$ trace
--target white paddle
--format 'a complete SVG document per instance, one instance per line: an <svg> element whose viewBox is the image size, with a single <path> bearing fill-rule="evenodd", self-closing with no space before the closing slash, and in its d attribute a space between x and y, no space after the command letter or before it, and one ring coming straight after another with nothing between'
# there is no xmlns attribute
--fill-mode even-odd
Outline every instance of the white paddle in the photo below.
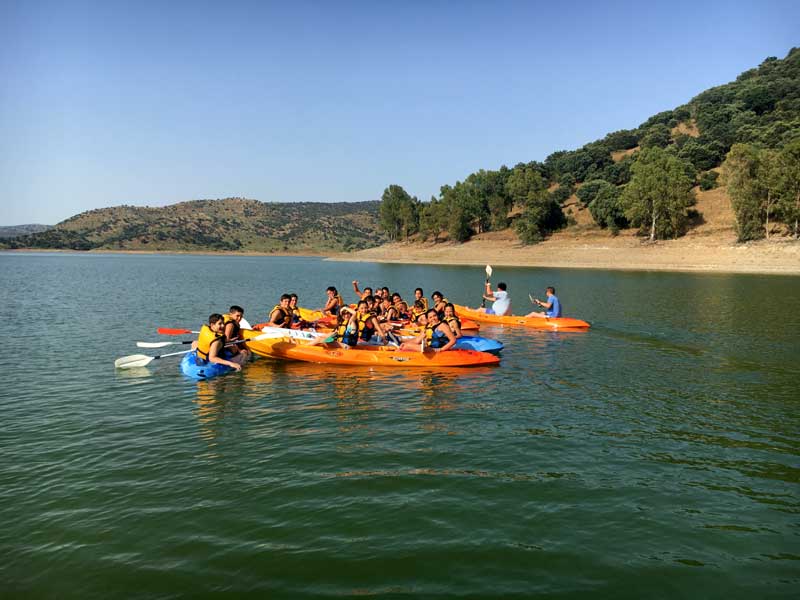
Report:
<svg viewBox="0 0 800 600"><path fill-rule="evenodd" d="M139 354L126 356L115 360L115 368L122 369L145 367L153 361L162 358L186 354L192 351L190 350L183 351L153 356ZM271 338L282 337L286 337L286 332L291 330L282 330L278 329L281 333L270 331L261 334L251 340L256 341ZM235 343L226 345L227 346L235 345Z"/></svg>
<svg viewBox="0 0 800 600"><path fill-rule="evenodd" d="M485 283L488 284L490 280L490 278L492 274L492 268L491 266L487 264L485 268L486 278ZM481 308L485 308L486 299L482 297ZM485 288L484 290L484 296L485 294Z"/></svg>

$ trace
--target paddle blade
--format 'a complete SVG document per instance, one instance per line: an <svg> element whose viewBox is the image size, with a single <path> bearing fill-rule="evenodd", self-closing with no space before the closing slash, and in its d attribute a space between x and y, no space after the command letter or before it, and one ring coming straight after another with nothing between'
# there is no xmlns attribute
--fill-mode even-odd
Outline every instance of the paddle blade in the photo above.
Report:
<svg viewBox="0 0 800 600"><path fill-rule="evenodd" d="M182 335L194 333L199 333L188 329L159 328L157 330L158 334L169 335Z"/></svg>
<svg viewBox="0 0 800 600"><path fill-rule="evenodd" d="M161 348L169 346L173 344L180 344L184 342L143 342L139 341L136 345L141 348Z"/></svg>
<svg viewBox="0 0 800 600"><path fill-rule="evenodd" d="M485 270L487 278L490 278L492 274L492 268L490 265L486 265Z"/></svg>
<svg viewBox="0 0 800 600"><path fill-rule="evenodd" d="M125 369L143 367L149 364L154 358L146 355L139 354L137 355L131 355L120 358L115 361L115 368L121 369Z"/></svg>
<svg viewBox="0 0 800 600"><path fill-rule="evenodd" d="M242 318L239 323L240 327L243 329L252 329L252 327L250 323L243 317Z"/></svg>

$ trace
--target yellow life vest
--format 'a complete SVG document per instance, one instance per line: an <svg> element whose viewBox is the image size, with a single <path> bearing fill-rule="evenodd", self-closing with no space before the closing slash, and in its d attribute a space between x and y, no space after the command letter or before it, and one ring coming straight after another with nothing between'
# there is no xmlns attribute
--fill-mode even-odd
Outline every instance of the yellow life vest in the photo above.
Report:
<svg viewBox="0 0 800 600"><path fill-rule="evenodd" d="M454 317L445 317L444 321L450 325L454 320L457 324L460 331L461 323L460 319L456 316L452 316Z"/></svg>
<svg viewBox="0 0 800 600"><path fill-rule="evenodd" d="M216 342L222 340L224 343L224 335L215 333L205 324L201 328L197 343L197 355L204 360L209 360L209 356L211 345Z"/></svg>
<svg viewBox="0 0 800 600"><path fill-rule="evenodd" d="M425 312L427 312L429 305L428 301L426 297L423 296L418 300L421 301L423 304Z"/></svg>
<svg viewBox="0 0 800 600"><path fill-rule="evenodd" d="M278 324L279 327L287 327L290 325L292 317L291 312L283 307L279 304L277 304L271 310L269 314L269 319L271 323L272 314L278 309L283 315L283 322Z"/></svg>
<svg viewBox="0 0 800 600"><path fill-rule="evenodd" d="M235 340L239 338L240 326L238 322L228 313L223 315L224 322L223 333L229 323L233 323L234 326L232 334L228 341Z"/></svg>
<svg viewBox="0 0 800 600"><path fill-rule="evenodd" d="M426 346L433 348L439 348L444 346L448 340L447 335L440 331L437 331L442 322L438 322L435 326L427 325L426 324L425 335ZM438 336L433 334L438 333Z"/></svg>
<svg viewBox="0 0 800 600"><path fill-rule="evenodd" d="M374 331L373 325L367 325L375 315L370 312L368 312L362 315L359 315L357 325L358 329L357 330L358 336L361 337L365 329L370 329Z"/></svg>

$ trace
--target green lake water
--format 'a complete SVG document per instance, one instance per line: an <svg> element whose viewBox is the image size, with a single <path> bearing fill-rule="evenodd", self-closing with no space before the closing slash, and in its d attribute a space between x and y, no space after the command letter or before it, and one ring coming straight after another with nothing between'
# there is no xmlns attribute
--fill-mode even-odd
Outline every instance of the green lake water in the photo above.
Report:
<svg viewBox="0 0 800 600"><path fill-rule="evenodd" d="M417 285L473 307L481 298L483 268L328 262L312 258L141 255L0 254L0 305L6 326L1 359L6 383L0 392L0 597L155 597L220 592L268 597L584 597L741 598L798 597L800 579L800 277L496 268L493 281L506 281L517 313L529 310L528 292L543 298L545 285L555 285L567 315L591 321L593 328L581 334L484 327L481 334L506 343L500 367L438 371L346 367L255 360L241 372L199 384L181 377L176 357L153 362L146 370L114 371L114 358L142 352L135 341L160 341L156 327L198 327L210 314L241 303L251 323L263 320L282 292L297 291L303 306L320 307L326 285L336 285L352 300L351 280L389 286L409 297Z"/></svg>

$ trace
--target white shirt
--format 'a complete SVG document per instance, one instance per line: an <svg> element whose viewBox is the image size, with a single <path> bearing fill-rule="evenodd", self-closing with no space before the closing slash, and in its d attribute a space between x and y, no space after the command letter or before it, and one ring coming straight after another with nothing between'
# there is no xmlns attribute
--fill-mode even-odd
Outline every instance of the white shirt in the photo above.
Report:
<svg viewBox="0 0 800 600"><path fill-rule="evenodd" d="M510 312L511 302L506 291L498 290L492 293L495 298L492 307L494 314L503 316Z"/></svg>

